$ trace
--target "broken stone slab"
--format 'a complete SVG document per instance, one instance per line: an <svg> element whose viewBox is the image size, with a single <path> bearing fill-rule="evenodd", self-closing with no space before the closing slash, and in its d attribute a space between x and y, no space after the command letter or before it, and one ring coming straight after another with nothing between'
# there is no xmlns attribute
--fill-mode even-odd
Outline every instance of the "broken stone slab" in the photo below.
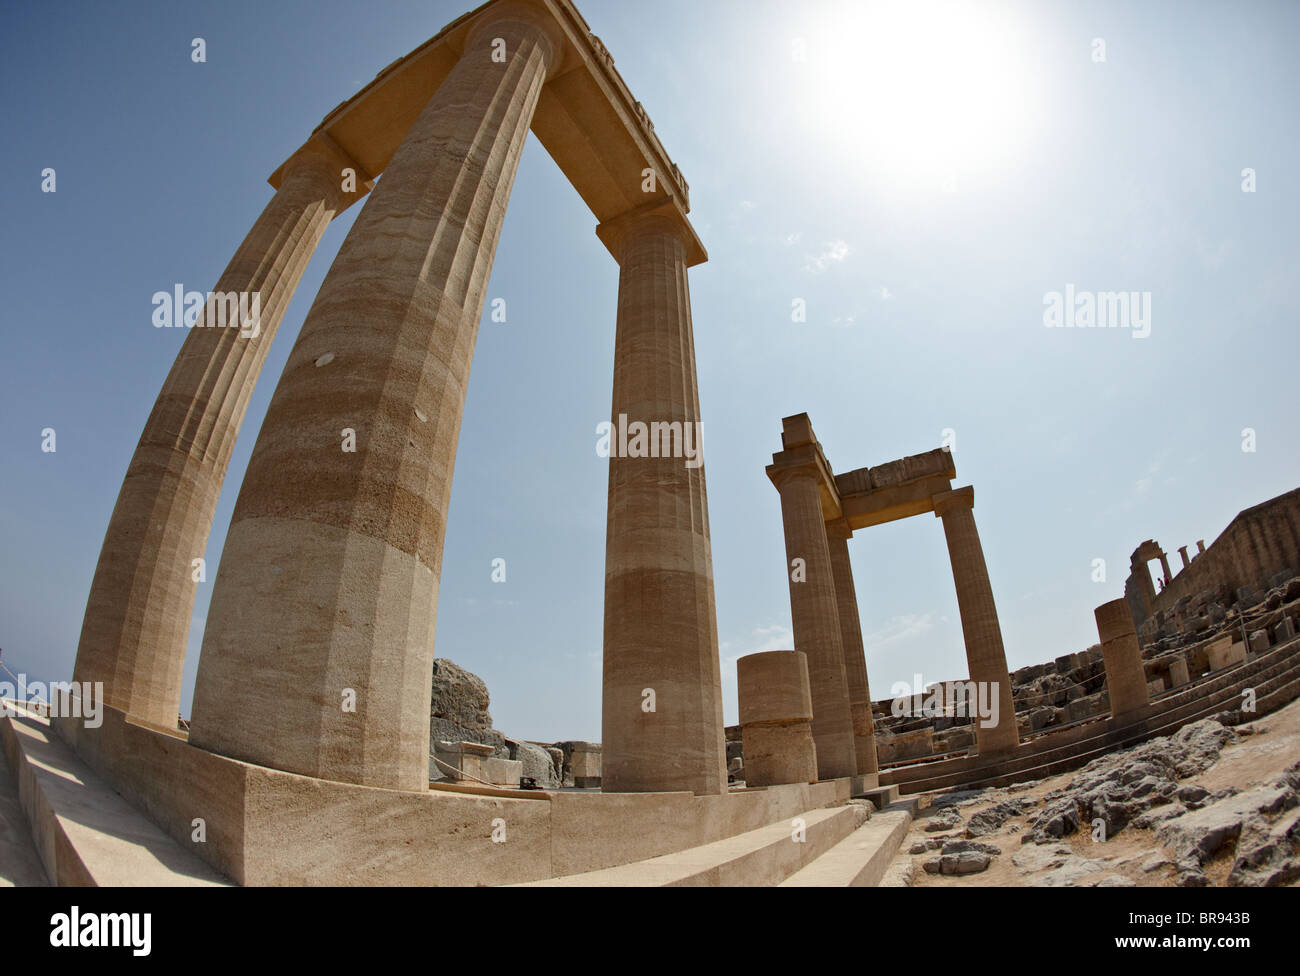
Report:
<svg viewBox="0 0 1300 976"><path fill-rule="evenodd" d="M507 738L506 742L511 759L521 763L520 783L539 789L559 789L562 781L555 767L554 760L546 748L529 742Z"/></svg>
<svg viewBox="0 0 1300 976"><path fill-rule="evenodd" d="M1227 845L1235 843L1244 830L1252 837L1266 836L1270 830L1269 816L1300 806L1300 796L1288 786L1272 784L1241 792L1164 822L1157 828L1156 835L1161 841L1174 849L1176 859L1183 871L1193 871L1203 866Z"/></svg>
<svg viewBox="0 0 1300 976"><path fill-rule="evenodd" d="M951 830L959 826L962 820L960 813L955 806L948 806L941 809L936 813L926 818L924 830L931 833L942 831Z"/></svg>
<svg viewBox="0 0 1300 976"><path fill-rule="evenodd" d="M966 833L967 837L977 837L998 831L1007 820L1018 817L1036 808L1037 802L1028 798L1017 800L1005 800L972 815L967 824Z"/></svg>
<svg viewBox="0 0 1300 976"><path fill-rule="evenodd" d="M924 862L923 867L926 873L946 875L963 875L981 872L987 869L991 861L991 855L974 850L942 855Z"/></svg>

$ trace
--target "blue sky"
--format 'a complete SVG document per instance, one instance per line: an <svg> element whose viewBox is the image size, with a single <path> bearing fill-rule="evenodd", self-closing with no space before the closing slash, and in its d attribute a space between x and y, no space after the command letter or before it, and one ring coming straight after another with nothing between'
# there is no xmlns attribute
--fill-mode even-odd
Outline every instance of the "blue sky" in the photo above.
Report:
<svg viewBox="0 0 1300 976"><path fill-rule="evenodd" d="M735 657L792 644L778 496L764 475L785 415L805 411L839 472L931 449L951 429L959 483L976 486L976 514L1012 668L1082 649L1096 640L1092 608L1121 594L1131 550L1151 536L1169 551L1216 535L1238 510L1300 485L1296 382L1297 182L1300 6L1277 3L994 3L960 6L589 0L580 6L691 186L692 219L711 255L691 276L727 722L735 722ZM8 666L41 679L69 677L91 577L122 475L183 334L151 327L151 295L175 284L207 291L272 193L265 180L335 105L468 8L463 2L284 2L53 4L7 9L0 45L6 219L0 224L4 354L0 359L0 646ZM599 738L606 471L593 446L610 397L618 268L594 235L594 218L532 137L522 159L488 294L507 299L507 323L483 322L465 411L443 565L436 650L486 679L498 728L533 739ZM874 697L919 671L929 681L966 675L959 619L941 526L930 516L865 530L850 541ZM357 208L330 227L280 328L239 439L206 556L218 559L243 469L294 336ZM1069 284L1082 291L1150 292L1151 332L1044 328L1044 296ZM199 590L183 702L187 713L211 581ZM190 62L191 38L206 39L207 63ZM40 451L44 427L57 430L57 452ZM44 168L57 170L57 192L40 192ZM495 557L507 559L507 582L490 581ZM791 322L793 300L806 301L807 322ZM1095 558L1106 560L1107 582L1091 581ZM1244 168L1256 171L1256 192L1241 191Z"/></svg>

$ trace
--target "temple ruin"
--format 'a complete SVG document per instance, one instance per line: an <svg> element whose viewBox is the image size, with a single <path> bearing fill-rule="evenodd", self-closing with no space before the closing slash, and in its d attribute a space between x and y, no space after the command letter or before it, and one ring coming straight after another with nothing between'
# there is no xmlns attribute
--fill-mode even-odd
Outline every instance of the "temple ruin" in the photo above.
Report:
<svg viewBox="0 0 1300 976"><path fill-rule="evenodd" d="M704 466L667 452L609 457L603 640L602 742L539 743L506 737L492 728L485 690L471 689L466 713L440 709L430 679L473 683L434 655L438 588L459 431L484 296L522 148L531 130L587 205L619 274L611 417L687 430L700 422L688 272L708 256L689 219L689 187L605 49L570 0L490 0L391 65L330 113L268 179L275 192L218 280L214 293L260 295L259 329L192 328L143 428L112 514L87 602L72 679L103 688L103 722L93 725L20 700L0 702L0 737L44 875L56 884L424 885L879 884L910 826L941 794L1044 778L1240 708L1245 691L1260 715L1300 697L1300 489L1245 512L1175 575L1154 540L1137 547L1123 595L1096 606L1097 646L1010 673L969 485L956 487L953 454L940 449L836 475L805 414L786 417L767 475L780 497L794 646L738 659L740 726L725 730ZM901 719L871 695L848 539L875 524L931 513L942 522L961 614L969 688L994 696L997 719L986 725L959 711ZM189 727L178 724L186 643L196 595L191 563L204 552L238 431L283 314L331 220L356 203L362 206L314 300L277 384L240 487L207 618ZM1161 564L1159 593L1146 566Z"/></svg>

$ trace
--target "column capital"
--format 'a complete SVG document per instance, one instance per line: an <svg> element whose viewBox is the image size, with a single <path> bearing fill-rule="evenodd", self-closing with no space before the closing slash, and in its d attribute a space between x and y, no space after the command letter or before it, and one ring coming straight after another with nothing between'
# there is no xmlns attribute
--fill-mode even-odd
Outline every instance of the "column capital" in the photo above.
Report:
<svg viewBox="0 0 1300 976"><path fill-rule="evenodd" d="M707 253L686 217L683 203L670 196L655 199L599 224L596 229L597 236L621 265L625 243L641 235L653 233L669 234L679 240L685 249L687 268L707 261Z"/></svg>
<svg viewBox="0 0 1300 976"><path fill-rule="evenodd" d="M931 499L936 517L942 517L951 510L971 510L973 506L973 485L964 487L933 495Z"/></svg>
<svg viewBox="0 0 1300 976"><path fill-rule="evenodd" d="M473 48L486 44L490 47L498 35L507 30L534 29L545 41L546 76L548 80L557 74L563 61L566 47L564 35L554 20L541 10L531 4L517 0L506 0L488 6L473 23L466 36L462 58ZM512 53L507 51L508 58Z"/></svg>
<svg viewBox="0 0 1300 976"><path fill-rule="evenodd" d="M268 181L279 191L287 179L305 171L311 171L319 181L319 189L339 214L374 188L375 181L363 167L324 130L318 130L274 172ZM343 173L344 169L352 169L355 175L355 189L349 192L343 189Z"/></svg>
<svg viewBox="0 0 1300 976"><path fill-rule="evenodd" d="M765 469L767 475L779 492L795 481L805 479L812 481L816 487L820 482L820 474L815 464L810 461L806 463L788 463L768 465Z"/></svg>

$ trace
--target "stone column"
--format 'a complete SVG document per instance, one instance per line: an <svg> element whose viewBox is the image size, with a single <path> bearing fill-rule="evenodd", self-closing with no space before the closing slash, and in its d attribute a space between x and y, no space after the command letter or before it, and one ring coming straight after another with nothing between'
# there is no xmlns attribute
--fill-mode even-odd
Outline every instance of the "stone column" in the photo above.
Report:
<svg viewBox="0 0 1300 976"><path fill-rule="evenodd" d="M1181 558L1183 569L1187 568L1190 564L1190 559L1188 553L1188 547L1186 545L1179 547L1178 552Z"/></svg>
<svg viewBox="0 0 1300 976"><path fill-rule="evenodd" d="M795 648L807 656L813 711L812 729L816 747L819 777L824 780L857 775L858 768L834 576L821 504L817 471L811 467L768 470L780 494L786 546L786 572L789 583ZM794 560L801 560L801 569L794 570Z"/></svg>
<svg viewBox="0 0 1300 976"><path fill-rule="evenodd" d="M1140 720L1149 711L1149 694L1139 646L1131 615L1126 600L1111 601L1096 608L1095 616L1102 648L1112 715L1117 723Z"/></svg>
<svg viewBox="0 0 1300 976"><path fill-rule="evenodd" d="M806 655L796 651L772 651L747 655L737 660L739 713L742 734L745 780L748 787L815 782L818 778L816 752L811 725L813 714Z"/></svg>
<svg viewBox="0 0 1300 976"><path fill-rule="evenodd" d="M835 586L841 639L854 737L857 772L864 775L878 775L878 762L875 742L869 685L859 613L852 568L847 542L852 533L845 520L826 522L826 532Z"/></svg>
<svg viewBox="0 0 1300 976"><path fill-rule="evenodd" d="M1019 743L1011 684L997 612L973 512L973 488L968 486L934 496L934 512L942 521L954 577L971 681L975 682L979 702L990 701L990 692L981 692L982 686L995 686L998 705L997 725L986 729L978 715L974 720L978 753L983 756L1014 751Z"/></svg>
<svg viewBox="0 0 1300 976"><path fill-rule="evenodd" d="M1164 585L1168 586L1172 579L1172 576L1166 555L1162 549L1159 554L1159 561L1161 565Z"/></svg>
<svg viewBox="0 0 1300 976"><path fill-rule="evenodd" d="M603 651L602 788L605 792L691 791L698 794L721 794L727 789L719 658L707 500L698 426L700 418L683 228L665 215L640 215L603 230L620 263L611 422L614 426L609 463ZM649 457L646 433L637 442L637 424L673 424Z"/></svg>
<svg viewBox="0 0 1300 976"><path fill-rule="evenodd" d="M560 57L560 43L528 7L505 4L490 7L468 34L464 53L411 127L340 249L285 366L244 477L215 585L198 673L191 742L213 752L297 773L371 786L411 790L427 789L433 644L444 531L466 386L489 275L516 168L542 87Z"/></svg>
<svg viewBox="0 0 1300 976"><path fill-rule="evenodd" d="M216 303L204 309L184 339L175 362L162 387L129 466L104 539L86 607L73 676L75 681L103 682L104 703L167 730L177 728L183 668L196 588L194 560L203 558L220 491L249 399L285 310L329 222L360 194L342 192L342 168L356 166L329 141L317 136L287 162L281 185L242 243L212 291L246 296L246 322L237 309L221 327ZM170 329L157 332L158 341L179 341L179 334ZM172 309L178 325L183 308Z"/></svg>

